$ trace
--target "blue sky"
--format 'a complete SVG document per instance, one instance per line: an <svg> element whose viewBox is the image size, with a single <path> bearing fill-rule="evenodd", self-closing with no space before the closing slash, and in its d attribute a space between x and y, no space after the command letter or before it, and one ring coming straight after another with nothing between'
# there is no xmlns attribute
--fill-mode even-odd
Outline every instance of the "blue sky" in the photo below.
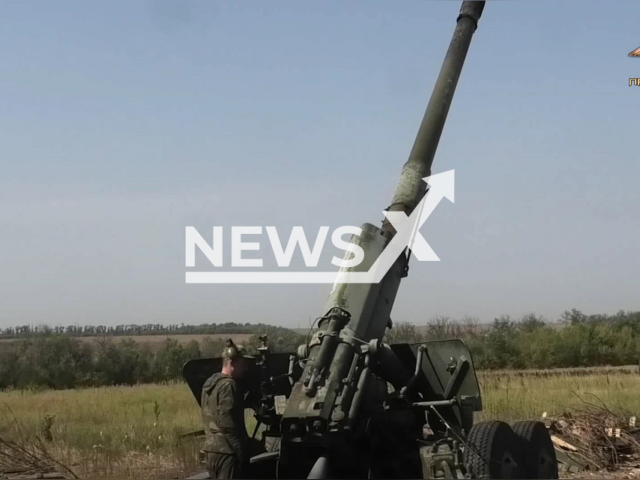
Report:
<svg viewBox="0 0 640 480"><path fill-rule="evenodd" d="M322 2L313 0L102 2L3 1L0 34L0 326L28 323L68 324L254 322L301 326L321 314L330 285L184 285L184 226L193 225L205 233L214 225L276 225L283 231L302 224L312 233L320 226L378 224L409 153L452 34L460 2L427 0ZM434 173L456 169L456 204L443 202L421 230L442 262L412 264L410 276L402 282L393 320L422 323L434 316L476 316L486 322L501 314L539 313L553 319L571 307L594 313L639 309L640 205L637 132L640 89L628 86L628 77L640 77L640 60L626 55L640 45L639 2L489 0L471 46L433 167Z"/></svg>

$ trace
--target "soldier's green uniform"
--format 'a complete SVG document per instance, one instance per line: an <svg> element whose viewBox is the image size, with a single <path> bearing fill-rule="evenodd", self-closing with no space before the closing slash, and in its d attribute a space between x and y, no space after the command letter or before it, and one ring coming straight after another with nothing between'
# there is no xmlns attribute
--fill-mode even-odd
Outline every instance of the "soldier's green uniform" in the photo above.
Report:
<svg viewBox="0 0 640 480"><path fill-rule="evenodd" d="M226 479L243 478L246 473L246 467L249 457L249 441L244 420L244 406L242 396L234 378L222 373L216 373L209 378L203 386L201 401L203 421L205 429L206 439L204 450L207 456L207 466L212 479Z"/></svg>
<svg viewBox="0 0 640 480"><path fill-rule="evenodd" d="M216 373L204 383L202 397L202 409L206 438L204 450L207 454L207 467L210 472L211 478L222 479L242 478L243 464L248 461L248 438L244 421L244 412L242 398L234 379L221 373Z"/></svg>

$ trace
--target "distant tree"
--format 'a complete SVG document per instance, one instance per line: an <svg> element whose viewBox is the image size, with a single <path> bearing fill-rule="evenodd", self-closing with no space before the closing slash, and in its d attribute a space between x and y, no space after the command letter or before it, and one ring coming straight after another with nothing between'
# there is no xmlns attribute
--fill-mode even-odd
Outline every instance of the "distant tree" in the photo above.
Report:
<svg viewBox="0 0 640 480"><path fill-rule="evenodd" d="M547 324L543 316L537 316L533 312L522 317L518 324L518 329L523 332L529 332L545 327Z"/></svg>
<svg viewBox="0 0 640 480"><path fill-rule="evenodd" d="M574 308L570 311L564 311L561 317L561 321L568 324L573 325L583 323L587 321L587 316L580 311Z"/></svg>
<svg viewBox="0 0 640 480"><path fill-rule="evenodd" d="M518 350L516 347L515 340L517 332L516 325L508 314L495 319L491 329L486 337L487 351L487 362L490 368L518 368L522 365Z"/></svg>
<svg viewBox="0 0 640 480"><path fill-rule="evenodd" d="M199 343L197 340L191 340L184 349L184 354L187 359L194 359L201 358L202 355Z"/></svg>
<svg viewBox="0 0 640 480"><path fill-rule="evenodd" d="M132 340L126 340L115 343L112 339L106 337L95 340L94 344L96 348L96 367L94 377L94 382L99 385L132 385L138 382L141 368L141 363L140 344Z"/></svg>
<svg viewBox="0 0 640 480"><path fill-rule="evenodd" d="M423 337L417 330L416 325L409 322L399 322L393 325L391 329L387 329L385 334L384 341L389 344L412 343L417 343L422 341Z"/></svg>
<svg viewBox="0 0 640 480"><path fill-rule="evenodd" d="M201 340L200 344L202 357L207 358L219 357L224 347L224 341L220 339L215 339L215 340L210 337L206 337Z"/></svg>
<svg viewBox="0 0 640 480"><path fill-rule="evenodd" d="M159 380L171 380L181 378L182 366L190 359L186 350L175 338L167 338L164 343L162 348L156 353L154 365L154 372Z"/></svg>

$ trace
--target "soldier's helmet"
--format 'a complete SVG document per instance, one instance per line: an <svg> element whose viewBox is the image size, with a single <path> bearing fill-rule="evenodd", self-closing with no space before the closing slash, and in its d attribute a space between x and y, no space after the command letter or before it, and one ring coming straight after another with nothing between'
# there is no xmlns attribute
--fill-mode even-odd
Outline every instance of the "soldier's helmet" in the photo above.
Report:
<svg viewBox="0 0 640 480"><path fill-rule="evenodd" d="M250 359L254 359L255 357L246 353L246 349L241 345L236 345L231 338L226 341L226 346L221 354L223 358L233 359L240 358Z"/></svg>

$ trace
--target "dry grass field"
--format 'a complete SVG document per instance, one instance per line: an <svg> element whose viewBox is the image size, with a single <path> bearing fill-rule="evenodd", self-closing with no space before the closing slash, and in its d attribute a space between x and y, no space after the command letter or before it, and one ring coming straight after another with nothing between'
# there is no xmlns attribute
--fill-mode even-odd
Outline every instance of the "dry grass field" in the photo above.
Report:
<svg viewBox="0 0 640 480"><path fill-rule="evenodd" d="M478 420L489 419L500 419L508 421L541 417L544 412L553 415L579 407L583 407L585 402L597 404L603 402L614 411L626 414L640 414L640 377L637 366L615 367L546 370L481 372L478 377L483 397L483 411L478 413Z"/></svg>
<svg viewBox="0 0 640 480"><path fill-rule="evenodd" d="M200 469L196 458L202 439L179 440L180 434L200 429L200 413L193 397L185 384L177 383L128 387L110 387L61 391L13 391L0 393L0 436L11 439L24 439L34 435L43 436L45 430L49 430L54 439L47 445L52 454L82 478L182 478ZM509 421L527 418L539 418L544 411L550 415L581 406L583 401L603 400L611 409L640 414L640 378L635 367L624 369L593 369L523 372L488 372L479 374L485 410L478 415L478 420L496 418Z"/></svg>
<svg viewBox="0 0 640 480"><path fill-rule="evenodd" d="M25 441L34 435L44 436L48 417L53 418L49 430L53 438L47 447L55 458L71 468L79 477L127 478L131 477L158 478L170 478L181 477L199 468L196 462L199 445L195 441L179 442L179 434L201 429L200 412L192 395L185 383L172 383L163 385L147 385L131 387L111 387L58 391L13 391L0 394L0 435L8 439Z"/></svg>

